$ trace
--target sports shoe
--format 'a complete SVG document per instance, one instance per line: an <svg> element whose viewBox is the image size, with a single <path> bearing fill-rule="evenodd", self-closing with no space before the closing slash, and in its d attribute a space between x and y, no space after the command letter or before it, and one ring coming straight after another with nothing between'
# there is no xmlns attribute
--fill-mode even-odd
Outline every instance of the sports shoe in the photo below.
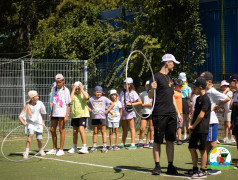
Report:
<svg viewBox="0 0 238 180"><path fill-rule="evenodd" d="M103 147L103 149L101 151L102 153L106 153L108 151L107 147Z"/></svg>
<svg viewBox="0 0 238 180"><path fill-rule="evenodd" d="M143 144L142 143L138 143L137 146L137 148L143 148Z"/></svg>
<svg viewBox="0 0 238 180"><path fill-rule="evenodd" d="M47 154L43 151L45 150L40 150L39 153L41 156L45 156Z"/></svg>
<svg viewBox="0 0 238 180"><path fill-rule="evenodd" d="M217 144L220 144L220 141L218 139L216 140Z"/></svg>
<svg viewBox="0 0 238 180"><path fill-rule="evenodd" d="M161 173L161 168L156 166L155 167L152 171L152 175L160 175Z"/></svg>
<svg viewBox="0 0 238 180"><path fill-rule="evenodd" d="M226 137L221 141L224 143L228 143L229 141L228 137Z"/></svg>
<svg viewBox="0 0 238 180"><path fill-rule="evenodd" d="M56 150L54 149L52 149L45 154L49 155L56 155Z"/></svg>
<svg viewBox="0 0 238 180"><path fill-rule="evenodd" d="M109 146L108 150L113 150L113 147L111 146Z"/></svg>
<svg viewBox="0 0 238 180"><path fill-rule="evenodd" d="M136 146L134 146L130 145L128 148L128 150L135 150L136 148Z"/></svg>
<svg viewBox="0 0 238 180"><path fill-rule="evenodd" d="M189 170L184 172L184 175L188 176L192 176L194 173L193 169L189 169Z"/></svg>
<svg viewBox="0 0 238 180"><path fill-rule="evenodd" d="M28 159L28 153L24 152L23 155L23 159Z"/></svg>
<svg viewBox="0 0 238 180"><path fill-rule="evenodd" d="M86 154L88 153L88 148L86 147L82 147L79 151L79 153Z"/></svg>
<svg viewBox="0 0 238 180"><path fill-rule="evenodd" d="M78 153L78 149L73 147L69 150L68 149L68 153Z"/></svg>
<svg viewBox="0 0 238 180"><path fill-rule="evenodd" d="M98 150L97 149L96 147L93 147L90 149L90 153L92 153Z"/></svg>
<svg viewBox="0 0 238 180"><path fill-rule="evenodd" d="M143 143L143 148L149 148L149 144L145 143L144 145Z"/></svg>
<svg viewBox="0 0 238 180"><path fill-rule="evenodd" d="M125 145L123 144L118 145L119 148L125 148Z"/></svg>
<svg viewBox="0 0 238 180"><path fill-rule="evenodd" d="M178 140L177 143L177 145L182 145L184 143L180 140Z"/></svg>
<svg viewBox="0 0 238 180"><path fill-rule="evenodd" d="M229 141L229 143L235 143L236 142L234 138L231 138Z"/></svg>
<svg viewBox="0 0 238 180"><path fill-rule="evenodd" d="M189 143L190 138L188 136L186 139L182 141L182 142L186 144L187 143Z"/></svg>
<svg viewBox="0 0 238 180"><path fill-rule="evenodd" d="M221 174L221 171L219 170L207 170L207 173L210 175L214 175Z"/></svg>
<svg viewBox="0 0 238 180"><path fill-rule="evenodd" d="M114 146L114 149L112 150L116 151L121 149L117 146Z"/></svg>
<svg viewBox="0 0 238 180"><path fill-rule="evenodd" d="M149 148L152 149L153 147L153 143L149 143Z"/></svg>
<svg viewBox="0 0 238 180"><path fill-rule="evenodd" d="M64 155L64 151L60 149L56 154L56 156L60 156Z"/></svg>
<svg viewBox="0 0 238 180"><path fill-rule="evenodd" d="M173 165L169 165L167 169L167 170L166 174L171 175L178 175L178 173L176 169Z"/></svg>
<svg viewBox="0 0 238 180"><path fill-rule="evenodd" d="M206 172L204 171L200 171L200 170L196 172L192 175L192 179L196 179L207 178Z"/></svg>

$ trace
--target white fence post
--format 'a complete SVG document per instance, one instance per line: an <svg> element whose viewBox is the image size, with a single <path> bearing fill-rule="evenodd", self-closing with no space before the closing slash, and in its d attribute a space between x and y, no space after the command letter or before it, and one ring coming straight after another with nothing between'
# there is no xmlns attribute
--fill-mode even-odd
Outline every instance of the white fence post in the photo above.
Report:
<svg viewBox="0 0 238 180"><path fill-rule="evenodd" d="M22 82L22 93L23 107L26 105L25 92L25 82L24 67L24 62L22 59L21 64L21 68ZM25 126L24 129L25 134L27 134L27 126Z"/></svg>

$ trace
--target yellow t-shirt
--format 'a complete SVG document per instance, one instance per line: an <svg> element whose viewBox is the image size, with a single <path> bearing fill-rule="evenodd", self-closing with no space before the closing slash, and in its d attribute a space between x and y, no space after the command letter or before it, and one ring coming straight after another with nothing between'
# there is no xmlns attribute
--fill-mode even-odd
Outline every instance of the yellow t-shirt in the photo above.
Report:
<svg viewBox="0 0 238 180"><path fill-rule="evenodd" d="M182 108L182 95L181 91L178 91L174 90L174 96L176 103L178 109L180 114L182 114L183 113Z"/></svg>
<svg viewBox="0 0 238 180"><path fill-rule="evenodd" d="M83 93L78 94L76 93L75 92L73 99L72 104L73 102L72 108L72 112L71 117L73 118L90 117L89 111L87 106L87 102L88 100L84 97Z"/></svg>

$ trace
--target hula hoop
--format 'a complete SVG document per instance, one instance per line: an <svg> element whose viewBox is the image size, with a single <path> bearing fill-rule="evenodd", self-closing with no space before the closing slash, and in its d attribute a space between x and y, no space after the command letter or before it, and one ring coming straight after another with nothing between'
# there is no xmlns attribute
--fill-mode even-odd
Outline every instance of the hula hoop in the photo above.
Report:
<svg viewBox="0 0 238 180"><path fill-rule="evenodd" d="M142 56L143 54L143 56L147 62L151 71L152 75L153 82L155 81L154 74L151 66L149 61L145 55L140 51L139 50L136 50L132 51L128 57L126 65L126 69L125 76L127 77L125 77L127 81L128 62L129 63L131 56L135 53L140 53ZM156 96L156 91L154 88L154 95L153 99L152 108L150 114L149 113L147 117L143 117L140 115L132 104L132 103L129 93L128 84L126 80L126 85L127 91L129 98L129 100L134 110L139 117L147 119L145 118L148 118L152 113L154 108Z"/></svg>
<svg viewBox="0 0 238 180"><path fill-rule="evenodd" d="M14 160L7 158L3 151L3 147L4 143L9 135L16 130L22 126L23 126L25 125L21 125L17 127L10 132L4 139L1 145L1 152L4 158L10 161L15 162L20 162L28 160L34 157L40 153L38 152L34 155L29 158L20 160ZM45 126L44 126L48 134L48 138L45 144L42 149L43 149L47 146L49 139L49 131L47 127Z"/></svg>

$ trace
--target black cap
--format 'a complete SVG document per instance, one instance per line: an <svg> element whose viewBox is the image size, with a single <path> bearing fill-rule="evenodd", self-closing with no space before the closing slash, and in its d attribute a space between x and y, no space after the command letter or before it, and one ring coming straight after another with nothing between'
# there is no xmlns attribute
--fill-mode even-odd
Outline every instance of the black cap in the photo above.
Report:
<svg viewBox="0 0 238 180"><path fill-rule="evenodd" d="M202 77L206 80L213 80L213 76L212 73L211 73L207 71L205 72L204 72L199 76Z"/></svg>
<svg viewBox="0 0 238 180"><path fill-rule="evenodd" d="M202 87L204 90L206 88L207 84L205 79L201 77L200 77L196 79L195 79L193 83L195 87Z"/></svg>
<svg viewBox="0 0 238 180"><path fill-rule="evenodd" d="M181 79L177 79L175 80L174 81L174 82L175 87L177 85L182 86L183 85L183 81Z"/></svg>
<svg viewBox="0 0 238 180"><path fill-rule="evenodd" d="M231 76L230 77L229 79L228 82L237 81L238 81L238 74L235 74Z"/></svg>

